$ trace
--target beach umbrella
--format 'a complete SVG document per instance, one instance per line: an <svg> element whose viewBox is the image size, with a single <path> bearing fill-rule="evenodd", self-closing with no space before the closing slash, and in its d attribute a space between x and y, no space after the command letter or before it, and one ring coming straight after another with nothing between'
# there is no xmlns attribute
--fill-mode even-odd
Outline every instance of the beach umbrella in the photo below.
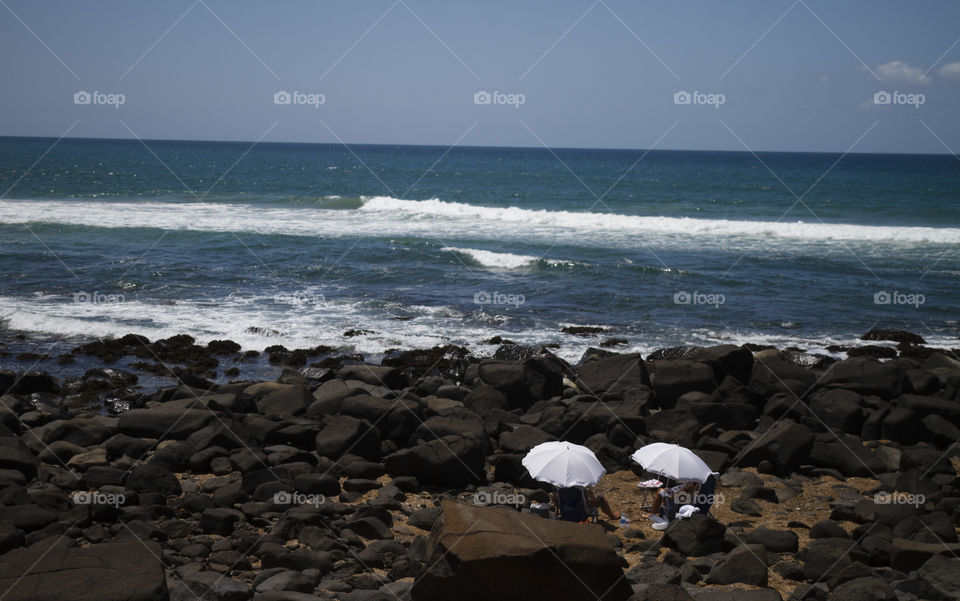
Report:
<svg viewBox="0 0 960 601"><path fill-rule="evenodd" d="M522 460L522 464L535 480L552 484L558 487L593 486L606 471L591 450L583 446L563 441L553 441L539 444L530 450Z"/></svg>
<svg viewBox="0 0 960 601"><path fill-rule="evenodd" d="M639 449L632 454L631 458L638 463L647 471L675 480L705 482L713 472L709 466L691 450L675 444L663 443L652 443Z"/></svg>

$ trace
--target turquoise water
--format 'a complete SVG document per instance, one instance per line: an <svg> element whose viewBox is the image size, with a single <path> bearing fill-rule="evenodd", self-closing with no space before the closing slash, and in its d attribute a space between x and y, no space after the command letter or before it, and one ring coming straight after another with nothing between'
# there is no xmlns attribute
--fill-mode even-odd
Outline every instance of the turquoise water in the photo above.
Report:
<svg viewBox="0 0 960 601"><path fill-rule="evenodd" d="M822 350L826 345L848 343L873 326L900 327L918 332L934 345L958 347L960 251L960 161L951 156L583 150L272 144L66 140L0 138L0 273L0 319L5 330L61 337L109 336L137 332L153 339L186 332L202 340L230 337L248 348L330 345L376 354L388 349L456 342L484 351L480 342L497 334L521 343L559 342L561 356L575 360L586 347L614 337L629 341L621 349L647 351L666 345L757 342ZM586 338L560 332L567 325L600 325L608 331ZM372 330L369 335L343 337L348 329Z"/></svg>

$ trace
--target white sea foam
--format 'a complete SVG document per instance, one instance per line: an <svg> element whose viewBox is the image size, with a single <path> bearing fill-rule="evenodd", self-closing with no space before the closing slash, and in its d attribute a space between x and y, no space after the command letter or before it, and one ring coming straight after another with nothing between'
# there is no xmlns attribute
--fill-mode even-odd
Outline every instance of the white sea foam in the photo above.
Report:
<svg viewBox="0 0 960 601"><path fill-rule="evenodd" d="M498 269L516 269L530 266L542 260L546 263L552 265L571 265L575 262L555 259L546 259L534 256L509 253L494 252L480 249L476 249L452 247L443 247L441 251L458 253L467 257L474 262L483 267Z"/></svg>
<svg viewBox="0 0 960 601"><path fill-rule="evenodd" d="M363 212L390 212L419 217L439 217L523 224L534 226L554 226L569 230L593 230L620 232L680 234L700 236L724 236L777 237L816 240L858 240L912 242L960 243L960 228L905 227L809 222L782 222L687 218L562 211L534 210L517 207L489 207L433 199L418 201L379 196L367 199L359 210Z"/></svg>
<svg viewBox="0 0 960 601"><path fill-rule="evenodd" d="M780 222L652 216L524 209L519 207L489 207L432 199L418 201L379 196L364 199L358 210L336 210L311 206L288 207L235 203L186 202L54 200L0 200L0 224L51 223L92 226L295 235L300 236L418 236L448 239L480 239L541 242L630 247L657 240L676 240L689 244L727 243L731 239L792 242L798 243L840 241L897 244L960 244L960 228L910 227L808 222Z"/></svg>
<svg viewBox="0 0 960 601"><path fill-rule="evenodd" d="M375 356L391 348L427 348L448 343L463 344L479 355L491 354L497 347L480 343L498 334L521 344L561 343L555 352L567 361L576 362L588 346L597 345L596 337L585 338L560 333L561 326L582 324L545 322L533 327L515 327L510 313L466 312L452 307L414 305L394 308L416 317L411 320L397 320L356 300L325 300L321 295L298 294L293 305L288 302L275 303L273 297L256 298L233 296L214 302L207 300L184 300L169 304L128 296L118 303L75 303L71 297L51 295L27 298L0 296L0 319L5 327L16 330L67 336L104 337L138 333L153 340L187 332L203 344L215 339L233 339L246 349L260 349L278 343L294 349L325 345ZM649 332L611 330L598 338L626 337L630 343L612 349L621 353L638 352L645 355L659 348L684 344L767 344L782 348L795 346L819 353L837 355L826 350L827 345L862 346L858 337L803 334L787 329L780 333L745 330L683 329L650 324ZM955 347L954 335L925 334L927 346L942 348ZM374 333L348 338L342 337L346 329L370 329ZM54 355L67 350L67 346L46 350Z"/></svg>

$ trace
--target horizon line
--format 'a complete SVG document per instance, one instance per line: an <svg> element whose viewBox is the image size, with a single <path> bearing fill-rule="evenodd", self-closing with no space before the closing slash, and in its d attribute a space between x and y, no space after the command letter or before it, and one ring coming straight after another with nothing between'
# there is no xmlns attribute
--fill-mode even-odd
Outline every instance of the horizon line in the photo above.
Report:
<svg viewBox="0 0 960 601"><path fill-rule="evenodd" d="M136 142L157 142L225 144L244 144L252 146L269 145L298 145L351 147L374 146L387 146L417 148L442 148L446 149L459 148L469 149L544 150L577 150L651 152L657 151L670 152L738 153L795 154L864 155L883 155L938 156L960 158L949 152L934 153L926 152L862 152L790 150L723 149L669 148L601 147L502 145L504 146L395 143L387 142L337 142L273 141L190 139L167 138L105 137L73 136L10 135L0 134L0 139L50 140Z"/></svg>

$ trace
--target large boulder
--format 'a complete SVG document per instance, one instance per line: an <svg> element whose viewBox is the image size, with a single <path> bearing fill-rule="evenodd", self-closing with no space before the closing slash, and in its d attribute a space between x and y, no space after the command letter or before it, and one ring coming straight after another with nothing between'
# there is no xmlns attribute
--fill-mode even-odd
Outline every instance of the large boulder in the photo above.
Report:
<svg viewBox="0 0 960 601"><path fill-rule="evenodd" d="M683 360L667 360L655 362L652 383L656 398L660 406L666 409L673 408L680 397L685 393L696 391L709 394L716 388L717 384L713 369L709 365L695 361Z"/></svg>
<svg viewBox="0 0 960 601"><path fill-rule="evenodd" d="M767 586L768 578L766 550L762 545L752 544L737 547L716 562L705 579L706 584L718 584L723 585L737 583L749 584L762 587Z"/></svg>
<svg viewBox="0 0 960 601"><path fill-rule="evenodd" d="M179 496L183 492L179 479L172 472L156 464L143 464L134 468L127 477L126 486L133 491L141 493L157 493L163 495Z"/></svg>
<svg viewBox="0 0 960 601"><path fill-rule="evenodd" d="M919 542L895 537L892 544L891 563L892 568L906 573L919 568L936 555L942 555L946 557L956 557L960 552L960 543L930 542Z"/></svg>
<svg viewBox="0 0 960 601"><path fill-rule="evenodd" d="M4 445L0 447L0 469L5 470L12 470L20 473L27 479L33 479L37 474L39 462L29 451L11 446Z"/></svg>
<svg viewBox="0 0 960 601"><path fill-rule="evenodd" d="M485 480L484 466L487 448L486 441L470 435L451 435L400 450L385 457L386 470L393 476L415 476L420 482L434 484L451 488L480 483Z"/></svg>
<svg viewBox="0 0 960 601"><path fill-rule="evenodd" d="M506 431L501 434L499 438L499 445L502 450L507 453L525 453L541 443L556 440L556 437L535 427L526 425L520 425L511 431Z"/></svg>
<svg viewBox="0 0 960 601"><path fill-rule="evenodd" d="M851 358L836 363L827 371L819 381L818 386L826 388L840 388L853 391L865 395L878 396L885 399L892 399L898 397L909 386L905 370L902 365L893 361L882 363L875 360L864 358Z"/></svg>
<svg viewBox="0 0 960 601"><path fill-rule="evenodd" d="M753 441L747 444L734 460L734 465L755 466L762 461L769 461L775 472L780 475L789 475L790 471L794 469L806 460L814 444L814 435L808 428L788 420L784 420L775 424Z"/></svg>
<svg viewBox="0 0 960 601"><path fill-rule="evenodd" d="M49 539L26 548L16 549L0 557L0 596L6 601L167 601L168 595L160 546L152 541L96 544L88 547L68 547L64 538L51 544Z"/></svg>
<svg viewBox="0 0 960 601"><path fill-rule="evenodd" d="M732 376L741 383L749 382L754 361L753 353L748 349L740 346L730 345L720 345L712 347L702 348L697 351L694 359L707 363L713 368L717 381L721 382L728 376Z"/></svg>
<svg viewBox="0 0 960 601"><path fill-rule="evenodd" d="M675 550L686 556L702 556L723 551L725 546L725 539L726 527L711 516L696 514L689 518L672 522L662 536L661 545Z"/></svg>
<svg viewBox="0 0 960 601"><path fill-rule="evenodd" d="M861 440L857 436L845 435L834 437L827 432L820 436L824 440L817 440L810 451L809 462L818 467L838 470L843 476L875 477L880 474L889 471L881 457L863 445Z"/></svg>
<svg viewBox="0 0 960 601"><path fill-rule="evenodd" d="M504 395L511 406L525 409L538 400L545 398L545 393L548 389L547 378L540 372L528 365L490 359L481 362L478 369L478 374L481 381L499 391Z"/></svg>
<svg viewBox="0 0 960 601"><path fill-rule="evenodd" d="M623 574L620 560L602 528L597 525L585 525L545 519L506 508L491 508L462 504L447 500L442 504L443 514L431 534L429 551L425 561L427 570L417 578L411 590L413 601L437 601L453 599L468 601L554 599L596 601L623 601L631 596L632 590Z"/></svg>
<svg viewBox="0 0 960 601"><path fill-rule="evenodd" d="M860 394L849 390L839 389L828 389L819 391L812 396L809 405L810 411L820 419L827 427L849 433L860 433L865 417L861 404L862 398Z"/></svg>
<svg viewBox="0 0 960 601"><path fill-rule="evenodd" d="M215 418L214 412L203 409L195 409L170 406L162 406L155 408L134 409L124 412L119 418L117 429L120 433L139 438L172 439L183 440L204 427Z"/></svg>
<svg viewBox="0 0 960 601"><path fill-rule="evenodd" d="M316 436L316 451L321 455L336 460L349 453L369 459L378 459L381 454L381 440L378 430L365 420L344 415L331 418Z"/></svg>
<svg viewBox="0 0 960 601"><path fill-rule="evenodd" d="M309 390L302 384L283 384L266 382L250 386L244 391L255 397L255 404L258 412L264 415L281 418L296 415L303 413L314 400Z"/></svg>
<svg viewBox="0 0 960 601"><path fill-rule="evenodd" d="M801 366L790 360L780 352L772 350L756 354L751 373L749 384L752 389L768 397L778 392L788 392L797 397L802 396L816 383L816 376L810 369Z"/></svg>
<svg viewBox="0 0 960 601"><path fill-rule="evenodd" d="M613 355L600 358L594 358L580 365L577 376L577 384L580 389L589 394L599 395L604 394L622 394L629 390L650 386L650 378L640 353L621 355Z"/></svg>

